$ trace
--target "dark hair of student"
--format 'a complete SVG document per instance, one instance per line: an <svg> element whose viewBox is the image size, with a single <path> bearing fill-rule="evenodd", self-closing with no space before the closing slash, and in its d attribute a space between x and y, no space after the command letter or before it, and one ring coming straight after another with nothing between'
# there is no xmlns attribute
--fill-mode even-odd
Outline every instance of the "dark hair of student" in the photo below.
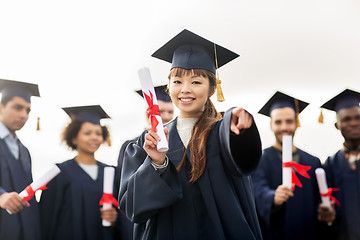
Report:
<svg viewBox="0 0 360 240"><path fill-rule="evenodd" d="M5 105L13 99L13 96L7 96L9 97L1 98L1 103L3 106L7 106Z"/></svg>
<svg viewBox="0 0 360 240"><path fill-rule="evenodd" d="M73 119L64 129L62 133L62 142L63 140L70 149L75 150L77 149L77 147L74 143L73 145L73 139L76 138L80 130L82 125L84 122L77 119ZM101 126L102 130L103 140L104 142L108 142L107 141L109 133L107 128L105 126Z"/></svg>
<svg viewBox="0 0 360 240"><path fill-rule="evenodd" d="M205 105L204 111L196 123L192 131L192 134L187 147L190 148L191 173L191 177L190 182L195 182L203 173L205 168L206 162L207 139L211 130L217 121L221 119L221 115L218 113L210 99L210 95L215 91L216 85L216 79L215 74L209 71L202 69L196 69L188 70L180 68L173 68L170 72L168 78L175 77L175 76L180 77L188 75L195 75L209 78L210 87L209 92L209 97ZM186 163L186 152L183 157L181 162L177 168L178 172Z"/></svg>

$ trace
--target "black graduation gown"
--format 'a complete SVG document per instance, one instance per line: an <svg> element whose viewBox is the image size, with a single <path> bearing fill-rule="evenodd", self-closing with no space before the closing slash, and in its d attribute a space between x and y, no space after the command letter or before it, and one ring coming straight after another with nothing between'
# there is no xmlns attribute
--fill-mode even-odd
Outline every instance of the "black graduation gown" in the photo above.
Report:
<svg viewBox="0 0 360 240"><path fill-rule="evenodd" d="M7 192L12 192L14 191L19 193L25 189L28 185L32 183L31 164L31 160L30 155L26 147L19 141L19 151L20 155L19 160L16 160L3 139L0 139L0 194ZM0 239L10 239L38 240L40 237L40 225L38 205L34 197L29 202L31 206L29 207L24 207L19 213L10 215L6 210L0 208Z"/></svg>
<svg viewBox="0 0 360 240"><path fill-rule="evenodd" d="M133 238L133 224L126 216L124 212L120 210L118 215L118 219L117 221L120 237L120 239L124 240L129 239L127 240L132 240ZM129 144L129 143L136 142L137 138L139 137L133 138L135 139L125 141L121 147L119 152L118 163L117 167L116 168L116 174L115 172L116 181L120 184L121 173L123 162L123 160L126 148Z"/></svg>
<svg viewBox="0 0 360 240"><path fill-rule="evenodd" d="M335 206L336 212L336 219L334 223L338 232L338 239L345 240L356 240L360 239L360 164L358 160L356 163L356 170L352 170L349 165L348 161L345 157L343 151L339 150L336 154L326 160L324 166L326 173L329 187L339 188L339 191L333 192L333 196L340 201L341 206Z"/></svg>
<svg viewBox="0 0 360 240"><path fill-rule="evenodd" d="M257 209L260 223L264 239L306 240L317 239L317 209L320 202L320 197L315 175L315 169L321 166L320 160L317 158L299 149L299 164L312 167L308 172L311 179L308 179L298 174L296 174L303 185L302 189L296 186L294 192L294 197L291 197L276 213L271 214L275 191L278 186L282 184L282 161L274 147L270 147L264 150L258 169L253 173L253 182Z"/></svg>
<svg viewBox="0 0 360 240"><path fill-rule="evenodd" d="M163 174L159 175L150 163L150 158L143 149L144 133L137 142L129 145L125 153L119 197L120 209L124 210L128 218L135 222L134 239L185 239L189 240L196 239L262 239L256 212L250 174L256 167L261 156L261 143L255 122L249 129L241 131L240 135L230 134L231 109L225 113L224 119L218 122L210 132L207 143L207 160L205 169L201 177L195 183L189 183L189 165L178 172L175 167L180 163L184 153L184 148L176 128L176 119L167 124L169 131L169 150L167 154L169 161L168 166ZM190 156L187 150L188 160Z"/></svg>
<svg viewBox="0 0 360 240"><path fill-rule="evenodd" d="M103 177L105 164L97 162L98 167L98 176L95 181L82 169L74 159L57 164L61 171L48 185L48 189L43 192L39 203L40 209L41 224L42 230L42 238L45 240L90 240L113 239L115 233L113 227L103 227L101 218L99 202L103 194ZM114 195L118 192L115 188Z"/></svg>

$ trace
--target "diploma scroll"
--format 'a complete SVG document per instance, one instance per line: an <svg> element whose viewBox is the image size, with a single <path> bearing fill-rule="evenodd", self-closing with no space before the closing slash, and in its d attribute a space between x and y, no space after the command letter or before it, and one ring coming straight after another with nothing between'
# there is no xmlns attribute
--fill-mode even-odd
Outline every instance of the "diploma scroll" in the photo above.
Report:
<svg viewBox="0 0 360 240"><path fill-rule="evenodd" d="M113 167L105 167L104 170L103 189L104 195L111 195L112 197L113 191L113 186L115 170ZM104 203L103 204L103 209L109 209L112 207L112 203L106 202ZM102 220L102 225L106 227L107 227L111 226L111 222L104 220Z"/></svg>
<svg viewBox="0 0 360 240"><path fill-rule="evenodd" d="M283 164L287 162L292 162L292 136L284 135L282 141L282 160ZM292 189L292 168L290 167L283 167L282 170L282 184L286 186L291 189Z"/></svg>
<svg viewBox="0 0 360 240"><path fill-rule="evenodd" d="M47 183L49 182L61 172L59 168L55 165L48 171L37 180L32 183L22 191L19 195L22 199L24 201L29 201L34 195L37 190L44 190Z"/></svg>
<svg viewBox="0 0 360 240"><path fill-rule="evenodd" d="M315 171L316 176L319 188L320 193L322 196L321 195L322 202L324 205L330 208L331 206L330 198L329 196L325 196L328 192L328 187L326 179L326 175L324 169L320 168L317 168Z"/></svg>
<svg viewBox="0 0 360 240"><path fill-rule="evenodd" d="M142 91L148 107L148 115L151 122L152 128L153 129L157 128L156 129L159 136L161 140L158 142L157 149L160 152L166 152L168 149L168 144L163 128L163 124L160 113L158 108L158 104L157 99L152 81L149 69L145 67L138 70L138 73L142 88Z"/></svg>

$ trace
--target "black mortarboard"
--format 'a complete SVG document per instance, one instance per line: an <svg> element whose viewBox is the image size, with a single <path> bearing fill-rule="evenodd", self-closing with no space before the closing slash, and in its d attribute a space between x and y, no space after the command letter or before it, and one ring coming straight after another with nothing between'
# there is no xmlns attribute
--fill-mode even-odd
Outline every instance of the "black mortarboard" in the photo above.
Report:
<svg viewBox="0 0 360 240"><path fill-rule="evenodd" d="M195 69L203 69L208 70L216 74L216 58L217 62L218 68L224 65L234 59L238 57L239 55L223 47L216 44L216 56L215 54L214 43L189 31L185 29L152 54L153 57L172 63L171 70L172 68Z"/></svg>
<svg viewBox="0 0 360 240"><path fill-rule="evenodd" d="M2 94L2 98L12 97L17 96L22 98L28 102L30 103L31 102L30 98L32 97L30 96L40 96L37 84L28 83L10 80L0 79L0 91Z"/></svg>
<svg viewBox="0 0 360 240"><path fill-rule="evenodd" d="M321 108L324 108L333 111L337 112L342 109L347 108L349 108L355 106L359 106L360 98L360 93L349 89L345 89L345 90L334 97L321 106Z"/></svg>
<svg viewBox="0 0 360 240"><path fill-rule="evenodd" d="M161 86L156 86L154 87L157 98L159 100L166 102L172 102L171 98L170 97L167 92L167 85L159 85ZM143 94L141 88L140 90L136 90L136 94L137 92L142 98L143 96Z"/></svg>
<svg viewBox="0 0 360 240"><path fill-rule="evenodd" d="M85 122L89 122L95 124L100 124L100 119L106 118L110 118L106 112L104 111L100 105L91 105L89 106L82 106L72 107L62 108L71 118L75 118L81 121Z"/></svg>
<svg viewBox="0 0 360 240"><path fill-rule="evenodd" d="M266 103L260 110L258 113L265 115L270 117L272 110L279 108L289 107L293 109L294 109L295 113L298 114L302 112L307 106L309 103L300 100L290 96L281 92L277 91Z"/></svg>

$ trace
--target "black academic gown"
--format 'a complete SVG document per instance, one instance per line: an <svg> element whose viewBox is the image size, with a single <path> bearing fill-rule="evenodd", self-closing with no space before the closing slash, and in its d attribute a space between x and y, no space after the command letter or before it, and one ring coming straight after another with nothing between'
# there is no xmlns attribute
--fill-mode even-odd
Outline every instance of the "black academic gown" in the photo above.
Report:
<svg viewBox="0 0 360 240"><path fill-rule="evenodd" d="M182 160L184 152L184 146L176 129L176 119L167 124L169 131L169 150L167 154L169 162L165 172L160 176L150 163L150 158L143 149L144 133L137 142L128 146L125 154L121 182L119 198L120 207L135 224L134 239L184 239L188 240L199 239L262 239L256 212L250 174L256 167L261 156L261 143L255 123L248 129L241 131L241 135L230 134L231 109L225 113L224 119L218 122L210 132L207 143L207 160L205 169L201 177L193 183L189 183L190 175L190 162L186 162L186 167L177 172L176 168ZM187 157L191 157L188 150Z"/></svg>
<svg viewBox="0 0 360 240"><path fill-rule="evenodd" d="M124 240L129 239L127 240L132 240L133 238L133 231L134 225L126 216L124 212L120 210L119 215L118 213L118 218L117 222L120 236L120 239ZM115 178L116 176L116 181L120 184L122 166L123 164L123 160L126 148L129 144L135 142L138 138L139 137L133 138L135 139L125 141L121 147L119 152L118 163L117 168L116 166L116 171Z"/></svg>
<svg viewBox="0 0 360 240"><path fill-rule="evenodd" d="M296 186L294 192L294 197L289 198L287 202L275 212L272 213L272 207L276 188L282 184L282 161L274 147L270 147L264 150L258 169L253 173L253 182L257 209L260 223L264 239L306 240L317 239L317 209L320 202L320 197L315 175L315 169L321 166L320 160L317 158L299 149L299 164L312 167L308 172L311 179L306 178L298 174L297 175L303 186L302 189Z"/></svg>
<svg viewBox="0 0 360 240"><path fill-rule="evenodd" d="M98 176L95 181L82 169L74 159L57 164L62 172L52 180L48 185L48 189L43 191L39 205L40 210L42 233L42 239L47 240L92 240L113 239L115 234L113 227L103 227L101 218L99 202L103 194L103 183L104 169L107 165L97 162L98 167ZM117 192L116 188L114 185L114 196Z"/></svg>
<svg viewBox="0 0 360 240"><path fill-rule="evenodd" d="M7 192L12 192L14 191L19 193L25 189L28 185L32 183L31 164L31 160L30 155L26 147L19 141L19 151L20 155L19 160L16 160L3 139L0 139L0 194ZM40 227L38 205L34 197L29 202L31 206L29 207L24 207L19 213L10 215L6 210L0 208L0 239L29 240L38 240L40 237Z"/></svg>
<svg viewBox="0 0 360 240"><path fill-rule="evenodd" d="M340 201L341 206L335 206L336 210L336 219L334 223L337 229L338 235L338 239L345 240L360 240L360 164L358 160L356 163L356 170L352 170L349 165L348 161L345 157L343 151L339 150L336 154L326 160L324 166L326 173L329 187L335 188L339 188L339 191L333 192L333 196Z"/></svg>

